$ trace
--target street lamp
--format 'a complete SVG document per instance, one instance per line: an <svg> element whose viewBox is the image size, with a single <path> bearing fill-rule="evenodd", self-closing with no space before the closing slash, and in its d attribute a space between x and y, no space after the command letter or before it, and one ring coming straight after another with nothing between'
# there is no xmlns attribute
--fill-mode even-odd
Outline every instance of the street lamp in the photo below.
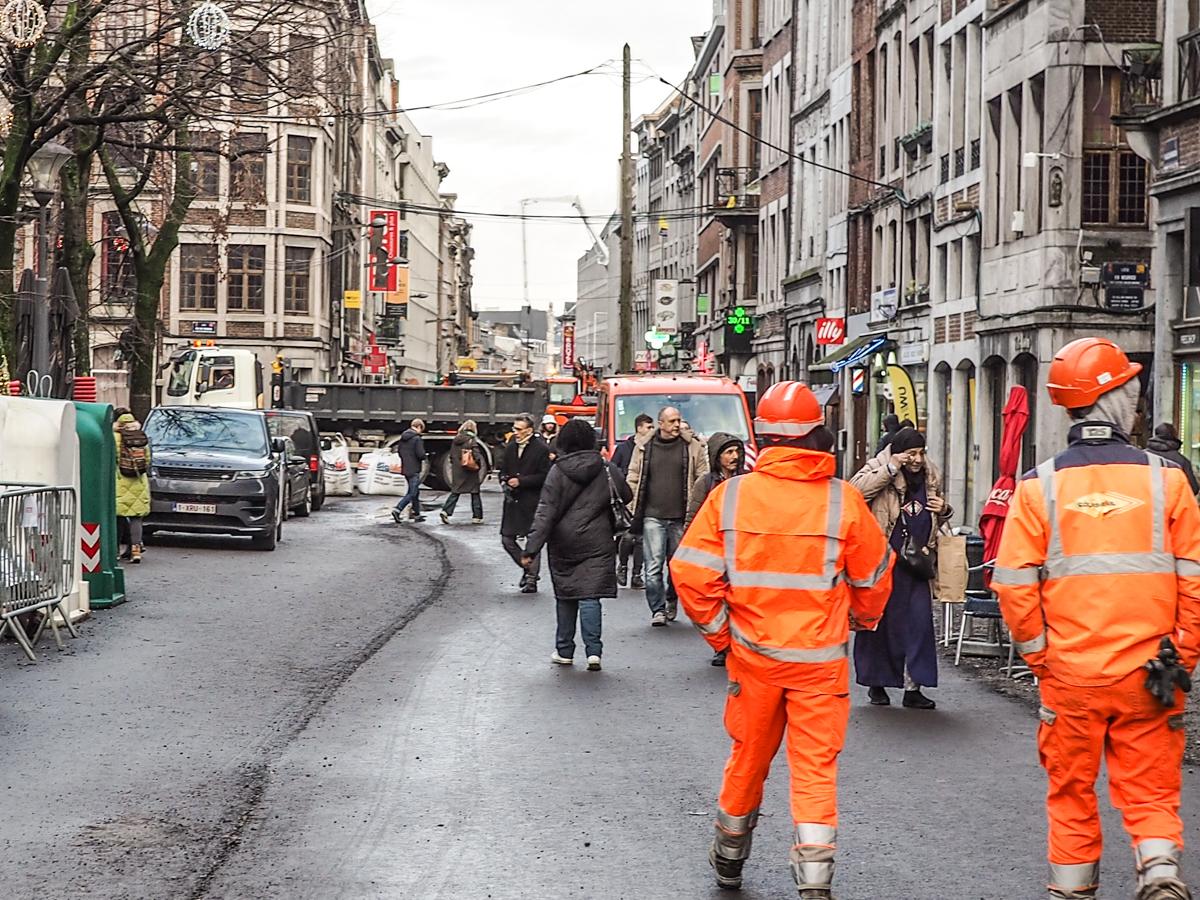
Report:
<svg viewBox="0 0 1200 900"><path fill-rule="evenodd" d="M60 143L51 141L38 148L26 163L32 183L32 194L39 207L39 238L37 254L37 302L35 306L33 368L43 375L48 373L50 367L49 332L49 214L48 207L58 190L59 178L63 167L73 155L72 151Z"/></svg>

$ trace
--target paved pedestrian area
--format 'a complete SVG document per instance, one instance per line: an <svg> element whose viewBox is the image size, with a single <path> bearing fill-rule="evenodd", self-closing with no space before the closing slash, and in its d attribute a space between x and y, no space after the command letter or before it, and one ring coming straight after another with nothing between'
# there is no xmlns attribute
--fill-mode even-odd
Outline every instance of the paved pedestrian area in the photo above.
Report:
<svg viewBox="0 0 1200 900"><path fill-rule="evenodd" d="M291 528L290 540L274 555L193 543L157 548L133 578L137 601L93 619L76 648L34 667L20 666L14 647L0 654L0 742L12 751L1 775L0 868L10 897L415 898L717 898L706 861L715 793L728 744L720 722L725 671L708 666L708 648L686 622L651 630L644 600L633 591L605 604L605 669L600 674L551 666L553 611L548 577L535 597L516 592L517 571L499 548L495 527L500 497L486 493L489 525L427 523L400 527L382 521L386 500L333 501L331 509ZM1035 719L1027 709L944 667L936 713L869 707L858 689L842 767L838 898L1032 898L1044 895L1042 780L1034 749ZM772 773L743 898L794 896L786 866L790 831L783 757ZM1130 851L1111 813L1104 870L1107 897L1132 895ZM1190 840L1200 840L1200 774L1189 772L1186 799ZM38 754L51 754L57 764L45 775Z"/></svg>

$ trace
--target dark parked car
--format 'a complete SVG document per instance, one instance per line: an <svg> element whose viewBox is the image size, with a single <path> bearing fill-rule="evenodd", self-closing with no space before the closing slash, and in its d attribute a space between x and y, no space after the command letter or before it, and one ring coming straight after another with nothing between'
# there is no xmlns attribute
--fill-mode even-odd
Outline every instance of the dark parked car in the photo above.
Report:
<svg viewBox="0 0 1200 900"><path fill-rule="evenodd" d="M293 441L289 438L275 437L273 441L283 441L282 451L286 466L286 477L284 497L284 507L290 513L300 517L309 517L314 506L312 485L310 479L309 457L299 453Z"/></svg>
<svg viewBox="0 0 1200 900"><path fill-rule="evenodd" d="M302 467L299 455L290 462L286 459L287 440L271 438L263 412L214 407L174 406L153 408L144 425L152 450L150 481L152 498L150 515L145 520L146 531L168 531L249 536L257 549L273 550L281 533L286 511L286 494L294 491L293 484L308 483L298 477Z"/></svg>
<svg viewBox="0 0 1200 900"><path fill-rule="evenodd" d="M312 510L320 510L325 501L326 495L325 473L321 455L322 442L315 418L311 412L294 410L272 410L265 411L271 436L289 438L295 443L297 453L306 459L312 490Z"/></svg>

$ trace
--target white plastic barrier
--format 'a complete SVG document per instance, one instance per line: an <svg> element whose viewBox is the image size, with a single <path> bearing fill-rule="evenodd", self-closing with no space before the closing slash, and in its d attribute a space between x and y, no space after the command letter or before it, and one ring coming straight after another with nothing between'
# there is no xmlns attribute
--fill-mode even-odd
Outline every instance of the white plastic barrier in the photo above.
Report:
<svg viewBox="0 0 1200 900"><path fill-rule="evenodd" d="M330 435L332 446L321 454L325 474L326 494L330 496L351 496L354 491L354 476L350 458L349 445L342 434Z"/></svg>
<svg viewBox="0 0 1200 900"><path fill-rule="evenodd" d="M76 429L76 409L69 401L0 396L0 482L74 487L78 498L80 487L79 465L79 445ZM88 585L82 578L82 567L76 567L74 587L65 605L72 621L85 617L89 611ZM80 534L78 511L81 504L76 502L76 534Z"/></svg>

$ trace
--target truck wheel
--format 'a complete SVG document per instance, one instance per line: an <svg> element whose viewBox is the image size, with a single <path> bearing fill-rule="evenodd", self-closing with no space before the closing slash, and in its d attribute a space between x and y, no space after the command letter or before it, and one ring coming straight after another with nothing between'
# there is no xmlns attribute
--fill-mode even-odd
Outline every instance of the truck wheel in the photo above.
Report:
<svg viewBox="0 0 1200 900"><path fill-rule="evenodd" d="M430 486L436 490L449 490L453 482L453 473L452 454L449 450L437 455L434 465L431 467L429 479Z"/></svg>

